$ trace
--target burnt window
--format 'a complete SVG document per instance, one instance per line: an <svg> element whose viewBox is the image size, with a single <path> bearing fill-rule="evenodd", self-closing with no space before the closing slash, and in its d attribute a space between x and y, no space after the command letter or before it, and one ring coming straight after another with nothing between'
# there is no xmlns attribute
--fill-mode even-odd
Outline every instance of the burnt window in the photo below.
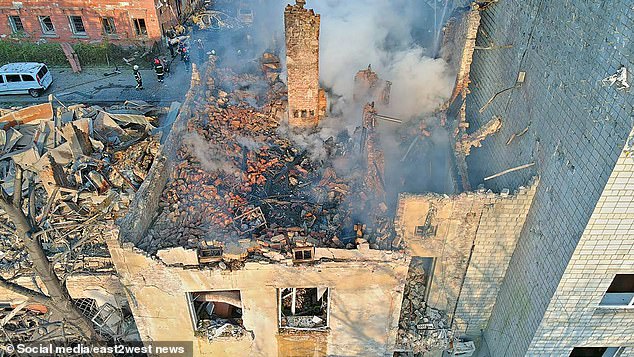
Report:
<svg viewBox="0 0 634 357"><path fill-rule="evenodd" d="M20 17L18 16L9 16L9 22L13 33L15 33L24 32L24 28Z"/></svg>
<svg viewBox="0 0 634 357"><path fill-rule="evenodd" d="M312 247L301 247L293 248L293 260L297 262L309 261L313 261L314 253L314 247L310 246Z"/></svg>
<svg viewBox="0 0 634 357"><path fill-rule="evenodd" d="M114 18L110 17L102 17L101 21L103 33L107 35L111 35L116 33L115 23L114 22Z"/></svg>
<svg viewBox="0 0 634 357"><path fill-rule="evenodd" d="M623 351L623 347L575 347L570 354L569 357L616 357L621 355Z"/></svg>
<svg viewBox="0 0 634 357"><path fill-rule="evenodd" d="M599 305L600 307L617 308L634 308L634 274L616 274L611 284L604 295Z"/></svg>
<svg viewBox="0 0 634 357"><path fill-rule="evenodd" d="M81 35L85 35L86 31L84 26L83 21L81 16L69 16L69 20L71 28L73 34Z"/></svg>
<svg viewBox="0 0 634 357"><path fill-rule="evenodd" d="M146 26L145 19L135 18L133 21L136 35L139 36L146 36L148 35Z"/></svg>
<svg viewBox="0 0 634 357"><path fill-rule="evenodd" d="M246 331L243 326L242 313L242 304L240 291L236 290L228 290L224 291L214 291L194 292L188 293L189 307L195 334L200 337L204 337L210 340L221 338L239 338L245 336Z"/></svg>
<svg viewBox="0 0 634 357"><path fill-rule="evenodd" d="M313 117L315 115L315 111L314 110L310 110L310 112L309 112L311 117Z"/></svg>
<svg viewBox="0 0 634 357"><path fill-rule="evenodd" d="M32 75L26 75L25 74L21 75L21 77L22 81L27 82L34 82L35 80Z"/></svg>
<svg viewBox="0 0 634 357"><path fill-rule="evenodd" d="M298 118L299 116L299 110L294 110L293 116L295 117L293 118Z"/></svg>
<svg viewBox="0 0 634 357"><path fill-rule="evenodd" d="M216 262L220 262L222 259L222 252L223 254L222 248L218 247L205 246L198 249L198 258L200 264L206 264Z"/></svg>
<svg viewBox="0 0 634 357"><path fill-rule="evenodd" d="M307 116L307 110L301 110L301 116L302 118L306 118Z"/></svg>
<svg viewBox="0 0 634 357"><path fill-rule="evenodd" d="M328 328L329 324L329 301L330 293L329 288L323 287L314 287L312 288L284 288L278 290L279 327L283 329L312 330L319 330Z"/></svg>
<svg viewBox="0 0 634 357"><path fill-rule="evenodd" d="M55 29L52 21L50 17L51 16L39 16L39 21L42 29L42 33L46 35L54 35L55 33Z"/></svg>

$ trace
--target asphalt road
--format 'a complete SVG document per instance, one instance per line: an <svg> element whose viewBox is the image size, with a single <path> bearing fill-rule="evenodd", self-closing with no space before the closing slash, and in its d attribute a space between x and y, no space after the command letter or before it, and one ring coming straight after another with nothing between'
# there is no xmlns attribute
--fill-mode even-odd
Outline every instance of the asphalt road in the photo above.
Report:
<svg viewBox="0 0 634 357"><path fill-rule="evenodd" d="M182 63L177 57L172 64L170 73L165 79L164 83L159 83L153 70L141 70L145 90L136 90L132 69L128 66L119 68L122 73L105 76L104 74L113 72L114 68L86 68L80 73L74 74L70 68L61 67L57 68L50 68L53 78L53 84L38 98L34 98L27 94L23 95L0 95L0 107L24 106L31 104L36 104L48 101L48 95L53 94L58 100L67 105L80 103L91 104L101 104L106 105L131 100L143 100L159 106L168 106L173 101L181 101L189 87L190 81L190 74Z"/></svg>

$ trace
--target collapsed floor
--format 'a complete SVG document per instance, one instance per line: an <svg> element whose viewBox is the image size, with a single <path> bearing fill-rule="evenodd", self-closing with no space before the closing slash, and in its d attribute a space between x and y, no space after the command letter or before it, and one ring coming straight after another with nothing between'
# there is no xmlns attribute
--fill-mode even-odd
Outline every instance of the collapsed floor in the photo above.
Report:
<svg viewBox="0 0 634 357"><path fill-rule="evenodd" d="M67 107L62 104L54 111L51 102L15 110L6 110L0 120L0 173L4 194L13 195L12 200L22 207L57 275L66 284L84 276L112 276L115 272L104 240L116 219L124 215L131 197L144 180L158 152L158 137L151 134L162 110L141 102L127 102L107 107L75 105ZM63 321L49 321L48 309L44 305L34 304L22 305L8 304L0 309L5 326L12 341L44 340L54 338L74 339L73 331L64 329ZM40 292L43 285L35 273L24 242L15 232L14 220L3 211L0 214L0 275L4 281L28 285ZM133 339L139 337L124 298L117 306L102 301L98 306L94 299L81 298L74 300L82 313L93 322L98 333L106 340ZM10 338L4 335L0 339Z"/></svg>
<svg viewBox="0 0 634 357"><path fill-rule="evenodd" d="M350 137L346 131L319 144L325 148L324 156L317 157L298 141L305 138L294 134L280 123L286 88L279 79L279 61L274 55L267 53L262 57L263 71L246 70L236 73L230 68L221 67L213 71L213 78L205 78L216 86L208 93L205 104L196 110L183 133L175 169L163 193L160 212L148 234L137 246L152 253L164 248L180 246L201 250L210 247L221 247L223 256L241 259L270 259L263 254L271 250L290 255L292 247L319 246L354 249L358 238L368 240L373 248L390 248L395 231L385 209L368 214L367 206L380 206L363 177L365 170L357 159L361 150L361 137Z"/></svg>

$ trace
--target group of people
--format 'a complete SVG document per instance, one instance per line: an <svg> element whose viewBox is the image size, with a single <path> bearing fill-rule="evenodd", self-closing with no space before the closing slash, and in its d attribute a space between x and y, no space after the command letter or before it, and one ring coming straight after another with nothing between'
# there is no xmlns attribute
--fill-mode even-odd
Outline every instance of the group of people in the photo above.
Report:
<svg viewBox="0 0 634 357"><path fill-rule="evenodd" d="M169 64L178 54L185 65L187 71L189 71L191 66L190 49L186 41L187 37L180 37L168 38L167 43L170 53L172 59L168 62L165 57L161 58L155 57L153 61L154 70L160 83L164 82L165 75L169 73ZM200 63L204 62L207 54L202 40L200 39L194 41L198 54L198 59ZM133 70L135 80L137 84L136 87L137 90L143 90L142 78L139 69L139 65L134 65ZM216 53L213 49L210 54L215 55Z"/></svg>
<svg viewBox="0 0 634 357"><path fill-rule="evenodd" d="M169 72L169 65L165 59L166 58L162 58L155 57L153 61L154 70L157 76L157 81L162 84L164 81L165 74ZM133 72L136 83L135 89L140 90L144 90L143 86L142 77L138 65L133 65Z"/></svg>

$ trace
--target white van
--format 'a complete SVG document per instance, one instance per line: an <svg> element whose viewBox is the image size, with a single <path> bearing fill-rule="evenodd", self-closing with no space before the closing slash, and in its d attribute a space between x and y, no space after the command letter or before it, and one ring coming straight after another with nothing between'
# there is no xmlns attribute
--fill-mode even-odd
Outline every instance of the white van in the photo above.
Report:
<svg viewBox="0 0 634 357"><path fill-rule="evenodd" d="M52 75L45 64L32 62L9 63L0 67L0 94L29 94L33 97L38 97L49 87L52 82Z"/></svg>

